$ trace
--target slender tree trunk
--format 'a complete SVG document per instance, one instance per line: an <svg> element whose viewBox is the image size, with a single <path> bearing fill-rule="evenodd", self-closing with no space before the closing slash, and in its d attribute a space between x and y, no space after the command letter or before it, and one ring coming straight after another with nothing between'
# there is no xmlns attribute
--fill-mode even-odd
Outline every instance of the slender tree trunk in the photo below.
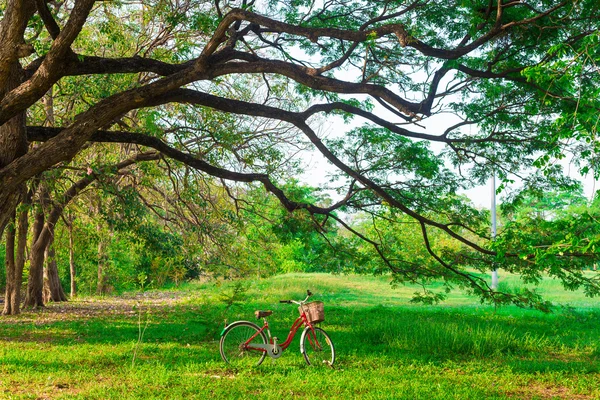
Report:
<svg viewBox="0 0 600 400"><path fill-rule="evenodd" d="M44 269L44 279L43 300L45 304L50 301L57 302L68 301L60 282L57 266L54 247L54 232L52 232L51 237L46 248L45 253L46 265Z"/></svg>
<svg viewBox="0 0 600 400"><path fill-rule="evenodd" d="M55 125L53 94L53 88L51 87L48 91L46 95L42 99L42 104L44 105L44 109L46 116L43 126L54 127Z"/></svg>
<svg viewBox="0 0 600 400"><path fill-rule="evenodd" d="M69 254L70 276L70 296L72 299L76 297L77 293L76 286L76 267L74 259L74 244L73 225L74 219L72 215L69 215L68 220L69 242Z"/></svg>
<svg viewBox="0 0 600 400"><path fill-rule="evenodd" d="M47 223L44 229L49 231L48 239L46 239L45 258L46 261L43 274L43 299L44 303L51 301L55 302L68 301L60 282L55 255L54 244L55 222L50 220L52 219L50 211ZM53 95L52 86L41 100L44 107L46 118L43 125L49 127L55 126Z"/></svg>
<svg viewBox="0 0 600 400"><path fill-rule="evenodd" d="M106 259L105 241L102 236L101 229L101 225L98 223L97 228L99 234L98 251L98 259L97 280L97 284L96 293L99 295L103 294L104 288L104 271Z"/></svg>
<svg viewBox="0 0 600 400"><path fill-rule="evenodd" d="M51 301L52 294L51 293L50 280L48 268L48 265L50 261L48 258L49 254L48 253L48 246L44 252L45 264L43 270L43 280L42 293L43 303L46 304Z"/></svg>
<svg viewBox="0 0 600 400"><path fill-rule="evenodd" d="M15 290L14 285L14 278L16 266L15 259L15 237L16 235L14 221L14 214L13 217L13 223L9 224L6 233L6 239L5 243L6 251L5 257L6 277L6 282L5 301L3 313L5 315L10 315L15 313L13 310L11 300L12 294Z"/></svg>
<svg viewBox="0 0 600 400"><path fill-rule="evenodd" d="M20 313L21 298L21 291L23 283L23 274L26 257L26 249L29 226L29 209L30 209L33 190L30 190L24 203L26 206L21 212L19 217L17 246L16 253L16 266L14 278L14 286L15 290L12 294L11 298L13 314L17 314Z"/></svg>
<svg viewBox="0 0 600 400"><path fill-rule="evenodd" d="M7 225L11 218L11 216L15 214L17 206L20 201L20 195L21 191L15 191L0 197L0 237L1 237ZM0 132L0 137L2 134ZM2 130L1 126L0 130Z"/></svg>
<svg viewBox="0 0 600 400"><path fill-rule="evenodd" d="M102 225L99 221L96 226L98 237L99 238L97 256L98 261L97 266L97 281L96 294L100 295L104 293L104 272L106 261L106 248L105 238L102 231ZM97 215L101 215L102 211L103 211L102 206L103 206L101 197L98 193L97 198L97 207L96 211Z"/></svg>

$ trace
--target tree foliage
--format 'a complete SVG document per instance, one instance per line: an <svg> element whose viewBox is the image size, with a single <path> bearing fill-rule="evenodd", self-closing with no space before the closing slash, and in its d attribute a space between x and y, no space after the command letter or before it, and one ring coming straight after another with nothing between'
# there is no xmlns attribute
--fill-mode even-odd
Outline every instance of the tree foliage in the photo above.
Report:
<svg viewBox="0 0 600 400"><path fill-rule="evenodd" d="M539 221L544 245L530 244L520 230L507 227L495 243L490 240L485 213L476 210L456 193L497 174L505 185L518 179L529 186L561 188L567 184L556 160L571 160L584 173L599 174L597 134L600 86L598 71L599 7L597 0L559 1L402 0L268 1L98 2L91 0L57 2L9 0L1 5L0 46L0 232L5 230L28 181L59 166L93 172L132 156L151 152L163 161L160 174L170 177L184 206L170 205L182 221L203 212L193 205L193 181L206 182L205 189L219 182L235 198L239 185L262 185L287 211L298 213L292 224L312 223L327 231L332 222L354 234L397 276L443 277L449 285L466 286L487 300L523 304L539 301L534 294L495 293L472 268L483 271L502 266L530 277L549 272L573 288L583 285L589 294L597 294L598 282L581 274L576 260L597 260L597 238L592 234L562 257L559 250L571 239L554 230L577 229L575 224L560 225L556 220ZM308 194L298 197L284 182L296 174L307 150L320 155L333 170L330 188L340 193L332 203ZM410 260L400 236L391 234L410 222L422 246L417 258ZM282 231L273 230L293 254L298 245L306 251L317 246L284 226ZM367 212L374 219L371 229L352 227L339 213ZM122 153L90 151L87 165L80 164L94 142L122 143ZM168 218L167 207L148 203L154 213ZM333 134L321 130L325 119L335 121ZM169 195L160 185L149 190ZM592 226L594 217L577 221ZM26 140L36 144L25 149Z"/></svg>

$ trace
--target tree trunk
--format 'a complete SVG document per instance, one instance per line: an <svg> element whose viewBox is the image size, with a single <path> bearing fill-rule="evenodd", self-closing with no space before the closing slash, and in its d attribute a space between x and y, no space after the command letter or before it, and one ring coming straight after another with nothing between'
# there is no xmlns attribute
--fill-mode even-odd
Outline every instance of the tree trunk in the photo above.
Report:
<svg viewBox="0 0 600 400"><path fill-rule="evenodd" d="M26 207L21 212L19 217L18 234L16 257L16 272L14 276L14 285L15 289L12 295L11 300L14 314L20 313L21 293L23 282L23 274L26 257L26 249L29 226L29 213L33 192L33 190L30 190L25 200Z"/></svg>
<svg viewBox="0 0 600 400"><path fill-rule="evenodd" d="M19 49L25 42L23 37L29 18L35 10L35 3L31 0L11 1L5 2L6 8L0 21L0 37L2 41L0 48L0 98L10 91L16 88L24 79L23 70L18 58L25 55L19 53ZM0 126L0 170L17 158L27 153L27 143L25 127L26 115L24 111ZM15 215L15 211L24 190L0 190L0 236L1 238L8 221Z"/></svg>
<svg viewBox="0 0 600 400"><path fill-rule="evenodd" d="M6 243L5 241L6 249L5 257L6 277L6 282L5 301L3 313L5 315L15 314L12 307L12 303L10 300L12 294L15 290L14 286L14 278L16 266L15 259L15 237L16 235L14 223L14 215L13 217L13 223L8 225L8 229L6 231Z"/></svg>
<svg viewBox="0 0 600 400"><path fill-rule="evenodd" d="M24 43L23 36L29 17L36 7L32 1L10 3L0 23L0 36L3 42L0 51L0 98L10 91L19 86L24 79L23 70L19 61L17 47ZM22 211L19 218L19 228L16 260L15 256L15 238L16 234L14 224L8 231L6 245L6 272L7 280L5 302L3 314L8 315L18 314L20 310L20 295L26 238L28 223L27 219L28 211ZM28 148L25 125L26 121L26 113L22 112L0 126L0 170L17 158L25 154ZM0 191L0 238L9 220L15 220L16 208L22 198L25 191L25 185L23 184L16 190Z"/></svg>
<svg viewBox="0 0 600 400"><path fill-rule="evenodd" d="M98 259L97 280L97 284L96 293L99 295L103 294L104 290L104 269L106 261L106 255L105 242L102 237L101 228L100 224L98 224L99 239L98 248Z"/></svg>
<svg viewBox="0 0 600 400"><path fill-rule="evenodd" d="M43 267L46 244L39 240L44 226L44 214L41 208L36 213L33 229L33 234L30 258L30 266L27 290L24 306L34 308L44 307L43 296Z"/></svg>
<svg viewBox="0 0 600 400"><path fill-rule="evenodd" d="M21 289L23 281L23 273L25 261L25 252L27 240L27 236L29 225L29 208L33 191L30 190L24 202L27 206L19 214L16 249L16 256L13 271L9 271L9 268L7 264L7 281L5 301L5 305L3 315L15 315L20 313L21 293ZM10 244L7 238L7 247ZM14 246L14 238L12 246Z"/></svg>
<svg viewBox="0 0 600 400"><path fill-rule="evenodd" d="M106 261L106 245L104 236L102 230L102 225L99 221L96 227L99 240L98 245L97 260L98 258L97 269L97 283L96 294L101 296L104 292L104 272ZM101 215L103 209L102 206L102 198L100 194L97 194L97 207L96 212L98 216Z"/></svg>
<svg viewBox="0 0 600 400"><path fill-rule="evenodd" d="M26 140L25 113L22 113L0 126L0 170L4 167L27 152L28 145ZM22 197L24 190L23 184L20 190L12 191L0 197L0 236L1 236L10 218L14 216L16 208ZM10 89L17 87L22 78L22 68L17 60L12 67L8 87Z"/></svg>
<svg viewBox="0 0 600 400"><path fill-rule="evenodd" d="M16 191L2 195L0 193L0 238L3 233L6 226L10 220L11 216L15 214L17 206L21 199L20 195L22 191ZM2 134L0 132L0 137ZM0 130L2 130L1 126Z"/></svg>
<svg viewBox="0 0 600 400"><path fill-rule="evenodd" d="M43 126L50 127L55 127L55 118L53 96L53 88L51 87L48 91L46 95L42 98L42 102L46 116Z"/></svg>
<svg viewBox="0 0 600 400"><path fill-rule="evenodd" d="M43 280L44 285L43 294L43 300L45 304L50 301L57 302L68 301L60 282L55 256L54 243L54 232L52 232L51 237L46 248L45 253L46 265L44 269Z"/></svg>
<svg viewBox="0 0 600 400"><path fill-rule="evenodd" d="M45 249L38 244L41 244L37 241L31 249L30 266L30 272L28 282L27 293L25 301L25 306L35 309L44 306L43 293L43 267L45 255Z"/></svg>
<svg viewBox="0 0 600 400"><path fill-rule="evenodd" d="M77 294L76 287L76 267L74 259L74 244L73 225L74 219L72 215L69 215L68 221L69 241L69 254L70 276L70 295L71 299L75 298Z"/></svg>

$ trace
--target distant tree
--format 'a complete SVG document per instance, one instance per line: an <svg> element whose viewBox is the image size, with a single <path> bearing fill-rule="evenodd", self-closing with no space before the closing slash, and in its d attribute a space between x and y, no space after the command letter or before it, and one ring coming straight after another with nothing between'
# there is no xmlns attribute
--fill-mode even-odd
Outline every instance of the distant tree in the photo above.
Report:
<svg viewBox="0 0 600 400"><path fill-rule="evenodd" d="M341 264L343 257L338 251L344 245L340 240L334 219L302 211L291 213L280 207L276 199L265 195L261 188L254 188L250 190L245 190L236 195L232 191L228 192L234 199L236 206L232 228L236 231L229 246L229 251L224 252L220 259L228 265L234 265L241 270L228 272L235 277L249 273L266 276L276 273L299 272L342 272ZM324 204L330 202L325 195L319 196L315 189L301 184L292 179L283 188L292 200L309 203L318 201Z"/></svg>
<svg viewBox="0 0 600 400"><path fill-rule="evenodd" d="M600 209L597 195L591 203L585 198L580 184L573 184L569 191L540 191L536 188L526 189L504 205L506 222L502 225L502 233L499 237L498 248L521 256L512 258L512 265L508 265L507 269L521 272L526 282L536 283L541 280L545 271L551 271L552 275L560 277L566 289L573 290L578 289L580 280L585 278L584 269L594 269L598 261L598 238L600 234ZM545 270L525 267L533 260L544 264Z"/></svg>
<svg viewBox="0 0 600 400"><path fill-rule="evenodd" d="M61 200L49 204L50 198L47 189L43 189L40 195L47 206L47 210L39 209L36 218L36 223L39 227L39 231L34 234L31 250L27 293L24 305L35 308L44 305L44 286L47 294L45 300L64 301L66 297L60 284L53 255L49 260L47 255L53 251L51 246L54 240L55 226L59 221L68 203L90 184L94 182L101 173L105 173L108 168L118 174L128 167L137 162L157 159L159 155L155 152L149 152L136 155L115 165L104 168L96 173L92 171L77 181L61 195ZM21 288L16 284L23 279L15 274L14 291ZM44 269L44 261L51 263ZM7 290L7 298L9 293Z"/></svg>

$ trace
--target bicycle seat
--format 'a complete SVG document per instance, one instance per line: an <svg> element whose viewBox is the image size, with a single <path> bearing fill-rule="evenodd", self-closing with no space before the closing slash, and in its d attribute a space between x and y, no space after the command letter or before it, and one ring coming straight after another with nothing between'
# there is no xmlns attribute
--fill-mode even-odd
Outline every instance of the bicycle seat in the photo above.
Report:
<svg viewBox="0 0 600 400"><path fill-rule="evenodd" d="M259 310L255 311L255 315L257 319L258 319L270 316L270 315L274 312L270 310L266 311Z"/></svg>

